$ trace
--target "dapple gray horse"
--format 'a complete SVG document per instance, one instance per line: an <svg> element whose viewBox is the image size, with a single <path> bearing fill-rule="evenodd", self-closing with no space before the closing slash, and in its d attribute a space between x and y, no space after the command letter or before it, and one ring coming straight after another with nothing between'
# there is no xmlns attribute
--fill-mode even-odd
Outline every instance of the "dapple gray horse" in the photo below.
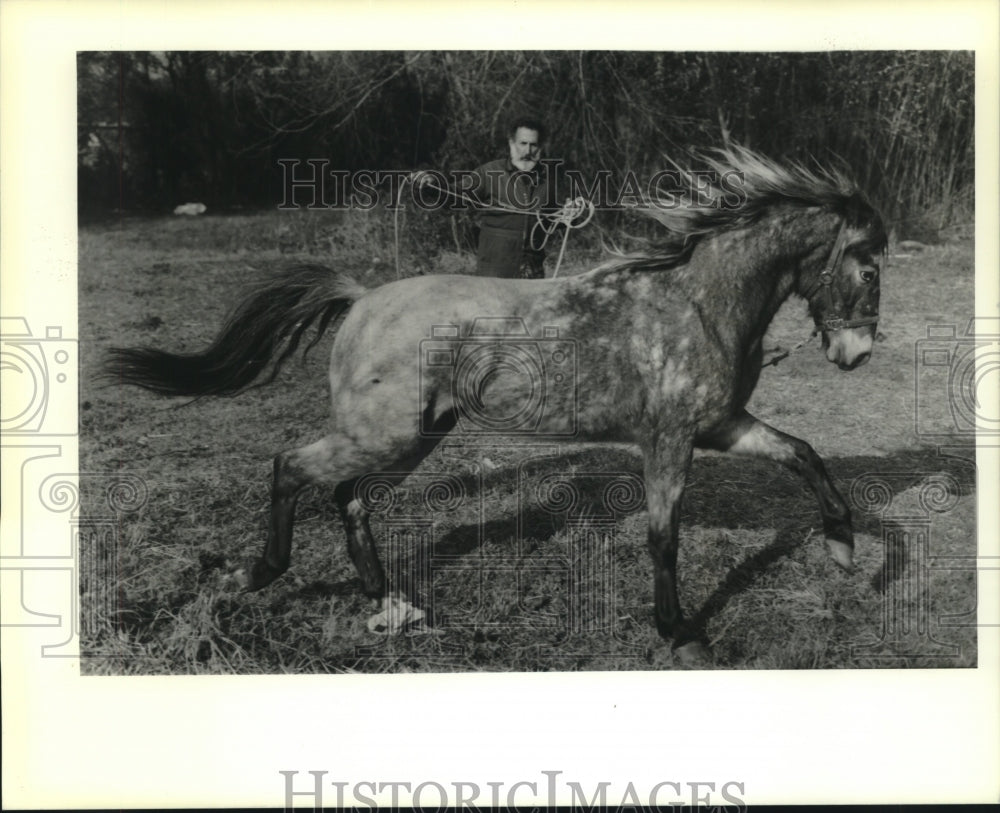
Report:
<svg viewBox="0 0 1000 813"><path fill-rule="evenodd" d="M806 299L828 360L849 371L864 363L872 352L887 239L881 217L841 175L779 165L740 147L705 159L727 183L708 189L708 200L650 201L644 212L662 223L666 237L640 255L625 256L581 275L547 280L516 280L447 275L413 277L368 289L338 271L315 264L291 268L242 302L212 345L197 355L175 355L150 348L112 351L105 372L112 380L169 395L233 395L247 388L270 366L269 382L298 346L308 326L336 330L329 366L331 418L323 436L309 445L279 454L275 459L270 526L264 551L245 575L248 590L263 588L289 569L295 503L304 486L329 483L345 525L349 552L369 596L384 597L388 588L367 517L354 485L370 471L411 471L447 432L462 432L469 416L517 416L534 397L532 433L583 442L633 442L642 449L649 518L648 539L654 570L656 625L683 662L702 663L708 658L699 632L684 620L676 583L679 508L694 447L772 458L798 472L815 492L831 556L843 567L852 566L853 536L850 511L812 447L763 423L744 410L761 374L763 334L780 306L793 293ZM525 385L499 341L483 344L482 328L491 325L519 325L530 337L557 336L575 349L574 386ZM436 335L439 344L480 342L473 371L459 376L454 354L435 366L421 356L421 346Z"/></svg>

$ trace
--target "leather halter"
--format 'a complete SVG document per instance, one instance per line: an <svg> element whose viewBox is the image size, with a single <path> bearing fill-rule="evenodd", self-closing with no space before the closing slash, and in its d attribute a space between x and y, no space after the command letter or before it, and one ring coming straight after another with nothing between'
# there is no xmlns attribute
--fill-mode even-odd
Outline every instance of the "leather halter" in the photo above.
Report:
<svg viewBox="0 0 1000 813"><path fill-rule="evenodd" d="M839 271L846 245L847 221L843 220L838 234L824 269L819 275L817 280L804 297L810 301L819 288L823 288L826 294L827 314L835 311L832 290L832 285L835 273ZM835 331L843 329L875 324L879 321L877 312L871 316L857 319L846 319L842 317L825 315L821 323L817 322L814 334L820 331Z"/></svg>

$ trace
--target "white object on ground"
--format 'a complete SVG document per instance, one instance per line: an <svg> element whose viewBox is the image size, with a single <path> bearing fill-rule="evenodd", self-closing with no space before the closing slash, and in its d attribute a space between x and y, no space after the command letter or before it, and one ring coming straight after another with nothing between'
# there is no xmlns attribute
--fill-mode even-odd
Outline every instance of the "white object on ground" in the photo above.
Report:
<svg viewBox="0 0 1000 813"><path fill-rule="evenodd" d="M367 625L370 632L383 635L397 634L405 629L422 621L425 617L425 612L415 607L398 596L390 596L382 599L382 611L368 619Z"/></svg>
<svg viewBox="0 0 1000 813"><path fill-rule="evenodd" d="M176 206L173 212L176 215L183 215L194 216L202 214L208 209L203 203L187 203Z"/></svg>

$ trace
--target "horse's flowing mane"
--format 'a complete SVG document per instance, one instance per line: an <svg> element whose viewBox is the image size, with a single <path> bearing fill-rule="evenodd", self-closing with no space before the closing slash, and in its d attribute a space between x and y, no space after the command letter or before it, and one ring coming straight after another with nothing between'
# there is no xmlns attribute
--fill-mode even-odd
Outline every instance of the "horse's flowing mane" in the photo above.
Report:
<svg viewBox="0 0 1000 813"><path fill-rule="evenodd" d="M668 158L680 183L680 193L647 200L634 211L656 220L667 229L668 235L651 243L649 248L640 252L619 255L621 261L613 263L614 267L654 270L666 270L686 263L698 242L707 235L751 225L773 206L784 203L807 207L823 207L842 216L853 226L874 227L876 244L884 242L884 230L879 215L867 202L856 185L841 171L818 168L814 170L796 162L783 165L741 146L732 146L696 156L711 172L709 176L680 166Z"/></svg>

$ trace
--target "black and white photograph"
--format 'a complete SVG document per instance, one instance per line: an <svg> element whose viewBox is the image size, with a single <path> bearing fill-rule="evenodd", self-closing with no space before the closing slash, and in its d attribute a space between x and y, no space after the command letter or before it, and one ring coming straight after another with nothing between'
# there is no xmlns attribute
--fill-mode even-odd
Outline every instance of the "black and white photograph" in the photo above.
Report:
<svg viewBox="0 0 1000 813"><path fill-rule="evenodd" d="M976 554L974 428L997 418L977 396L976 349L992 345L990 326L974 322L974 54L951 51L756 52L482 51L199 52L81 52L78 56L81 381L81 472L113 472L81 486L81 562L93 581L83 593L84 668L126 674L731 668L800 669L976 666L974 558Z"/></svg>
<svg viewBox="0 0 1000 813"><path fill-rule="evenodd" d="M956 3L956 12L835 4L782 17L782 4L639 5L581 13L588 35L541 37L538 27L573 29L570 6L501 4L459 16L464 37L440 30L452 7L388 19L348 3L296 8L287 18L249 3L242 37L233 7L163 16L108 10L73 27L42 20L16 1L2 7L24 37L6 50L4 108L15 116L44 88L47 121L5 130L3 209L4 659L41 664L40 696L67 681L75 687L42 716L74 731L62 752L98 719L116 754L131 734L148 744L120 758L128 777L115 789L82 766L40 792L40 744L4 759L21 807L218 805L511 807L521 804L744 808L751 803L986 801L996 797L996 672L998 615L996 506L1000 319L997 290L997 45L981 33L998 15L987 3ZM152 758L195 725L205 740L179 762L183 789L148 788ZM615 769L588 741L631 741ZM5 742L11 706L31 678L5 679ZM757 34L718 23L717 11L754 17ZM49 25L65 40L29 54ZM721 729L741 739L709 755ZM895 742L920 754L886 763ZM863 750L835 766L829 748ZM803 737L826 743L808 761Z"/></svg>

